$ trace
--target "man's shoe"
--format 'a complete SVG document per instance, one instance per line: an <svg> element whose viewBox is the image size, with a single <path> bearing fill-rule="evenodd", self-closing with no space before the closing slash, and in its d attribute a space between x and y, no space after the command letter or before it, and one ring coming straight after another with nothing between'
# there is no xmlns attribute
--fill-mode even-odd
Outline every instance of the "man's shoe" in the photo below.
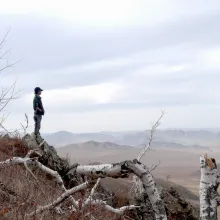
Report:
<svg viewBox="0 0 220 220"><path fill-rule="evenodd" d="M41 143L45 140L38 134L36 136L35 134L35 139L39 145Z"/></svg>

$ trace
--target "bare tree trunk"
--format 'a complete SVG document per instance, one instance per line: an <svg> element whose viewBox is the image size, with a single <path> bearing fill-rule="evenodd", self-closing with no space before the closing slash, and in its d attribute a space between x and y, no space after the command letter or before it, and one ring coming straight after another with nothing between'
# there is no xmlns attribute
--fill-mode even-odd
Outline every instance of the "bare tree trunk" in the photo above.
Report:
<svg viewBox="0 0 220 220"><path fill-rule="evenodd" d="M137 205L141 204L142 210L142 219L144 220L148 220L148 211L146 203L146 192L148 196L152 206L155 213L155 218L157 219L161 219L166 220L167 218L164 204L157 189L156 184L150 170L146 167L144 167L145 172L147 169L147 177L149 182L149 186L143 185L143 181L138 175L134 175L133 178L133 186L135 194L135 198ZM160 122L164 115L164 111L162 111L160 116L158 119L151 128L149 140L148 142L137 157L137 161L140 162L142 158L150 148L151 144L153 140L153 137L157 129L161 122Z"/></svg>
<svg viewBox="0 0 220 220"><path fill-rule="evenodd" d="M200 184L200 216L201 220L217 220L217 206L219 205L220 199L220 198L217 191L219 183L219 176L217 173L217 168L216 163L214 158L207 158L207 155L202 155L204 156L200 156L201 179Z"/></svg>
<svg viewBox="0 0 220 220"><path fill-rule="evenodd" d="M132 163L130 162L128 162L128 168L132 170L140 179L142 182L144 190L144 194L147 194L151 204L154 211L155 217L156 220L167 220L167 217L165 208L163 200L161 198L154 179L148 168L135 159ZM144 207L145 207L145 200L143 200L141 206ZM144 210L143 210L144 212L146 211Z"/></svg>
<svg viewBox="0 0 220 220"><path fill-rule="evenodd" d="M83 166L84 165L77 166L75 171L74 172L85 175L93 177L106 177L106 176L115 178L120 177L125 177L128 173L132 173L139 177L142 182L143 190L144 188L144 193L148 195L150 201L155 214L155 219L158 220L167 220L166 212L165 209L164 204L160 196L154 180L148 168L146 167L137 160L132 160L134 161L127 161L116 164L93 165L89 165ZM146 204L142 204L143 207Z"/></svg>

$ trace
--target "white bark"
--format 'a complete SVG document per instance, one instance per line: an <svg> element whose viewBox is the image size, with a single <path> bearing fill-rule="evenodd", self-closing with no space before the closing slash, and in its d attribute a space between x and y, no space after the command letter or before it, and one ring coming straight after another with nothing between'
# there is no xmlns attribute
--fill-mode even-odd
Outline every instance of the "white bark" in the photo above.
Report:
<svg viewBox="0 0 220 220"><path fill-rule="evenodd" d="M206 157L208 156L204 155L201 155L200 158L201 177L200 184L200 216L201 220L217 220L217 207L219 204L219 196L217 192L218 187L219 183L219 176L217 173L217 169L216 164L212 163L212 160Z"/></svg>
<svg viewBox="0 0 220 220"><path fill-rule="evenodd" d="M12 158L5 161L0 162L0 168L4 168L15 165L22 165L26 162L31 162L29 161L33 159L28 158L12 157Z"/></svg>
<svg viewBox="0 0 220 220"><path fill-rule="evenodd" d="M79 185L68 190L59 197L56 200L49 204L42 207L41 207L35 211L27 215L28 217L35 216L35 215L43 213L43 212L51 209L56 207L57 206L61 203L71 195L77 192L85 189L90 185L89 182L85 182L85 183Z"/></svg>
<svg viewBox="0 0 220 220"><path fill-rule="evenodd" d="M145 191L146 191L149 197L151 203L155 212L155 215L156 219L167 219L167 218L163 202L161 199L156 187L156 184L152 175L149 169L145 168L146 171L147 169L146 181L148 180L151 184L146 188L146 184L145 186L143 185L144 181L137 176L139 175L134 175L133 178L133 184L132 188L135 192L136 198L141 198L141 197ZM155 133L157 128L160 124L160 122L164 115L164 111L162 111L160 116L158 119L151 128L149 140L148 142L137 157L137 160L139 163L149 149L153 140L154 134ZM159 202L159 205L157 205L157 202ZM141 166L140 169L141 171Z"/></svg>
<svg viewBox="0 0 220 220"><path fill-rule="evenodd" d="M153 177L147 168L142 165L141 163L136 160L134 161L126 161L123 163L114 164L96 165L82 166L82 165L77 167L76 172L85 175L89 175L93 177L98 177L102 176L103 177L107 176L112 177L118 177L125 174L129 173L133 173L139 177L142 181L143 187L144 185L144 190L147 194L149 198L153 208L155 215L156 220L167 220L167 218L165 208L162 199L161 199L154 180Z"/></svg>
<svg viewBox="0 0 220 220"><path fill-rule="evenodd" d="M82 175L82 174L87 176L94 177L111 177L115 178L119 177L123 177L127 176L128 170L123 170L123 169L120 163L116 164L110 164L92 165L81 165L77 166L76 171L77 173Z"/></svg>
<svg viewBox="0 0 220 220"><path fill-rule="evenodd" d="M44 172L48 173L49 174L55 178L56 178L56 181L61 188L61 189L65 191L65 189L62 178L60 176L57 172L58 171L54 171L40 163L41 162L38 162L36 158L31 158L27 157L23 158L18 157L14 157L12 158L2 162L0 162L0 168L5 168L9 166L16 165L22 165L22 164L27 166L28 165L35 166L37 167Z"/></svg>
<svg viewBox="0 0 220 220"><path fill-rule="evenodd" d="M145 146L140 153L137 158L138 161L141 161L142 158L145 154L150 148L150 146L153 140L154 133L155 133L157 128L160 124L160 122L164 115L164 110L163 112L162 110L161 115L159 118L154 124L151 129L150 134L149 140L147 145L145 145Z"/></svg>
<svg viewBox="0 0 220 220"><path fill-rule="evenodd" d="M89 200L91 201L87 201L84 205L85 206L89 205L100 206L107 210L108 211L112 212L119 215L123 215L125 211L131 210L134 209L139 208L139 206L132 205L128 206L124 206L120 208L117 209L112 207L113 206L108 205L105 201L101 200Z"/></svg>
<svg viewBox="0 0 220 220"><path fill-rule="evenodd" d="M132 205L128 206L126 206L119 208L114 208L106 203L106 202L102 200L94 199L93 198L95 191L99 184L101 180L101 178L98 178L97 182L96 183L92 189L90 194L88 198L86 200L83 205L83 207L85 207L89 205L97 206L101 206L108 211L112 212L119 215L123 215L125 211L131 210L134 209L139 208L139 206ZM91 216L91 213L90 214Z"/></svg>
<svg viewBox="0 0 220 220"><path fill-rule="evenodd" d="M90 201L91 201L94 195L95 191L98 186L100 182L101 178L98 178L97 182L96 183L92 189L90 194L88 198L86 199L85 204L86 204Z"/></svg>
<svg viewBox="0 0 220 220"><path fill-rule="evenodd" d="M141 160L149 149L150 149L151 144L153 140L153 138L157 128L160 124L160 122L163 117L165 112L163 111L162 111L160 116L156 122L153 125L150 132L150 136L148 142L145 146L140 153L137 158L138 161L142 161ZM142 195L144 191L143 186L141 181L138 177L134 175L133 178L133 185L132 189L134 189L135 194L137 198L141 196Z"/></svg>
<svg viewBox="0 0 220 220"><path fill-rule="evenodd" d="M167 220L166 210L165 209L163 200L161 198L157 188L153 177L148 168L143 165L139 162L137 161L136 163L128 161L127 164L128 168L132 170L140 179L142 181L143 187L148 196L153 209L155 214L155 219L158 220Z"/></svg>

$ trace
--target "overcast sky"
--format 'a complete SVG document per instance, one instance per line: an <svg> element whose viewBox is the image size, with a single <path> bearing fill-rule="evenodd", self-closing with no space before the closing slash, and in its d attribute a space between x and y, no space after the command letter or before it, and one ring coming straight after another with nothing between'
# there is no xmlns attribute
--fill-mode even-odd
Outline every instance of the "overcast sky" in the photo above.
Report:
<svg viewBox="0 0 220 220"><path fill-rule="evenodd" d="M9 35L2 51L11 48L10 61L22 60L13 67L1 73L1 82L4 87L10 86L17 79L17 89L21 91L19 99L11 103L4 113L10 113L6 123L7 127L12 129L20 127L20 123L24 121L24 113L28 114L30 120L29 129L33 131L33 112L32 107L33 91L36 86L43 87L42 99L45 107L46 113L42 123L42 132L52 132L62 130L81 132L140 130L149 128L152 122L159 117L161 109L167 111L160 128L191 128L220 127L220 4L219 0L150 0L80 0L60 1L40 0L36 1L24 0L8 0L0 3L0 33L2 38L10 27Z"/></svg>

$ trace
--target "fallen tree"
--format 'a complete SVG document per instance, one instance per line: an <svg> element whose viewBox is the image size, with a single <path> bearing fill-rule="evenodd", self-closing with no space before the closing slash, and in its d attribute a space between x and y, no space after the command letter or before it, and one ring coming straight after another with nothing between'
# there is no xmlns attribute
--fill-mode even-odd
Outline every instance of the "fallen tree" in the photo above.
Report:
<svg viewBox="0 0 220 220"><path fill-rule="evenodd" d="M77 164L69 165L67 161L59 157L55 149L47 144L47 142L41 139L36 140L34 136L28 134L22 139L30 151L25 158L19 158L15 157L0 163L0 168L17 164L23 164L32 176L34 175L29 169L36 167L53 176L59 184L63 191L63 194L52 203L40 208L34 212L27 214L31 216L49 209L54 208L64 200L63 198L67 198L75 192L75 186L77 190L82 188L78 186L89 187L97 181L97 179L106 177L119 178L124 178L132 173L139 177L142 182L144 192L149 198L155 214L155 219L167 219L164 205L156 186L156 184L151 174L149 169L137 160L130 161L126 161L114 164L90 165L81 165ZM106 209L114 211L116 213L121 214L128 209L140 207L135 204L130 206L121 208L116 210L116 209L108 205L105 201L89 199L88 198L83 202L84 206L89 203L95 205L103 204ZM75 209L77 209L77 202L72 196L72 203ZM85 182L85 177L90 180ZM64 187L64 180L67 183ZM143 208L144 204L142 204Z"/></svg>
<svg viewBox="0 0 220 220"><path fill-rule="evenodd" d="M0 215L10 209L8 215L4 214L4 219L12 219L16 216L22 219L26 216L32 215L31 220L35 216L39 219L68 219L95 219L99 220L104 219L112 220L119 219L131 219L140 220L144 219L151 220L155 220L155 212L149 199L146 191L138 201L134 199L134 193L129 193L132 186L132 179L126 177L135 173L129 166L129 162L134 163L141 166L144 170L147 168L136 160L130 161L125 161L114 164L90 165L92 166L76 164L71 165L66 162L60 163L54 162L51 158L55 159L58 156L54 150L50 151L46 144L44 147L41 140L37 143L33 136L27 134L26 139L36 144L34 150L28 149L27 144L22 143L17 140L4 138L0 140L0 154L2 162L7 162L1 164L1 180L4 185L1 189L6 193L12 189L17 196L11 196L11 201L8 200L0 204ZM156 188L163 203L164 200L168 219L175 219L198 220L198 209L192 206L180 195L178 195L178 187L175 190L166 185L161 185L160 179ZM49 164L60 168L59 173L45 165ZM80 190L77 186L82 186L85 182L89 184L84 188ZM76 183L73 187L67 180L67 179ZM42 156L47 150L47 155L54 154L48 157ZM61 164L65 164L66 169L61 169ZM4 195L0 194L1 200L2 201ZM73 199L76 201L74 206ZM147 172L153 170L150 168ZM77 181L74 176L78 177ZM61 162L64 159L60 158ZM38 214L35 213L38 209ZM35 204L33 207L32 202Z"/></svg>
<svg viewBox="0 0 220 220"><path fill-rule="evenodd" d="M142 181L145 190L149 197L153 207L155 214L155 219L164 219L166 216L165 209L162 201L156 188L154 181L151 176L149 170L142 164L136 160L132 161L127 161L116 164L94 165L86 166L78 165L69 171L79 174L77 175L83 175L94 178L105 177L107 176L115 178L122 177L122 178L126 176L126 174L133 173L139 177ZM0 169L5 168L9 166L18 165L24 165L29 171L33 177L34 175L29 169L29 167L36 167L49 174L54 177L64 192L63 194L50 204L42 207L31 213L26 216L33 216L41 213L46 210L48 210L57 206L66 199L70 197L74 193L87 188L91 185L91 182L85 182L68 190L64 187L63 181L57 172L50 169L39 162L38 159L41 155L32 150L27 154L26 158L14 157L0 163ZM106 204L105 201L98 200L94 200L90 197L82 203L87 206L89 202L91 205L97 205L104 204L105 208L109 211L113 211L114 213L121 214L125 211L130 209L137 208L137 206L133 205L126 207L122 207L119 209L115 209ZM72 197L73 204L77 209L77 203Z"/></svg>

